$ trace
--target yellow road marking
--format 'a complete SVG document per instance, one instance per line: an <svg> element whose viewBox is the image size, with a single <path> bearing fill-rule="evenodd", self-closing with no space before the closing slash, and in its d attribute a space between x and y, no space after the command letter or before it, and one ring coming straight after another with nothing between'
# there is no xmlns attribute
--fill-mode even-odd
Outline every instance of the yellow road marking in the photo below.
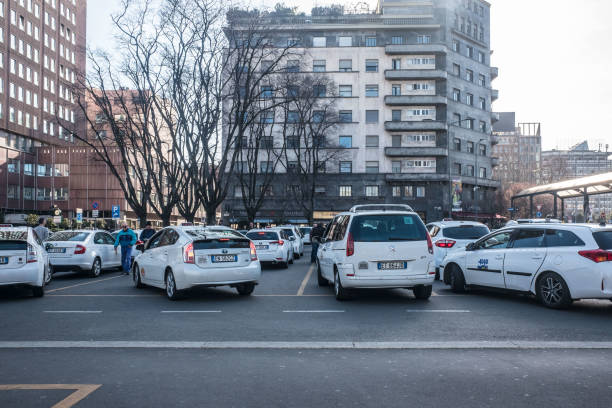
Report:
<svg viewBox="0 0 612 408"><path fill-rule="evenodd" d="M88 282L77 284L55 289L45 291L48 293L50 293L58 291L76 287L88 285L102 282L117 278L124 277L124 275L117 275L119 276L115 276L103 279L98 279Z"/></svg>
<svg viewBox="0 0 612 408"><path fill-rule="evenodd" d="M101 387L101 384L6 384L4 385L0 384L0 390L76 390L74 392L64 399L51 407L52 408L69 408L73 406Z"/></svg>
<svg viewBox="0 0 612 408"><path fill-rule="evenodd" d="M305 288L314 270L315 266L315 264L311 264L311 265L307 273L298 290L297 295L298 296L303 296Z"/></svg>

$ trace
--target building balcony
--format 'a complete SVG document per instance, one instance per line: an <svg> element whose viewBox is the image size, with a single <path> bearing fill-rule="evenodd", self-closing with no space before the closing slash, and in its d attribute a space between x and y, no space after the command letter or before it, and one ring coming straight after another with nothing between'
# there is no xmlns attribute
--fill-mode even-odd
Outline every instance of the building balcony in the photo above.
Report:
<svg viewBox="0 0 612 408"><path fill-rule="evenodd" d="M438 147L414 146L416 147L386 147L385 152L386 156L393 157L444 157L448 156L448 148Z"/></svg>
<svg viewBox="0 0 612 408"><path fill-rule="evenodd" d="M413 79L417 80L442 79L447 79L448 74L446 71L434 69L401 69L397 70L385 70L385 79L390 80L409 80Z"/></svg>
<svg viewBox="0 0 612 408"><path fill-rule="evenodd" d="M492 157L491 159L491 163L492 167L496 167L499 166L500 163L500 159L497 157Z"/></svg>
<svg viewBox="0 0 612 408"><path fill-rule="evenodd" d="M411 182L418 181L416 182L431 181L444 181L448 182L449 178L448 174L430 173L390 173L385 175L385 180L388 182Z"/></svg>
<svg viewBox="0 0 612 408"><path fill-rule="evenodd" d="M492 89L491 92L491 98L493 102L499 98L499 90L495 89Z"/></svg>
<svg viewBox="0 0 612 408"><path fill-rule="evenodd" d="M437 95L389 95L385 97L385 101L386 105L393 106L426 105L447 105L447 98L443 96Z"/></svg>
<svg viewBox="0 0 612 408"><path fill-rule="evenodd" d="M443 54L448 52L447 46L440 44L395 44L393 45L386 45L385 50L386 54L391 55L407 55L414 54L418 55L429 54Z"/></svg>
<svg viewBox="0 0 612 408"><path fill-rule="evenodd" d="M426 131L447 130L447 124L441 121L426 120L422 121L385 121L385 130L390 131Z"/></svg>
<svg viewBox="0 0 612 408"><path fill-rule="evenodd" d="M490 72L491 80L492 80L498 77L499 72L499 68L497 67L490 67Z"/></svg>
<svg viewBox="0 0 612 408"><path fill-rule="evenodd" d="M491 135L490 138L490 142L492 146L499 144L499 136L495 135Z"/></svg>

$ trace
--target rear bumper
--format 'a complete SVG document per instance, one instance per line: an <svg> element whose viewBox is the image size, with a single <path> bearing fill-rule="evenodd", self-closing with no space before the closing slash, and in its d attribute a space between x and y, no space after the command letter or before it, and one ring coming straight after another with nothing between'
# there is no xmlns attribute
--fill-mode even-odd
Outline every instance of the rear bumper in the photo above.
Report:
<svg viewBox="0 0 612 408"><path fill-rule="evenodd" d="M4 269L0 270L0 286L21 285L41 286L43 278L39 267L36 262L32 264L28 264L20 268L14 269Z"/></svg>
<svg viewBox="0 0 612 408"><path fill-rule="evenodd" d="M194 265L185 265L181 271L175 271L175 276L177 287L180 290L198 286L220 286L231 285L250 282L256 283L261 277L261 267L259 261L254 261L245 266L233 268L211 268L204 269Z"/></svg>
<svg viewBox="0 0 612 408"><path fill-rule="evenodd" d="M271 263L284 262L286 259L286 254L285 254L281 251L277 251L275 252L257 252L257 255L260 262L273 262Z"/></svg>
<svg viewBox="0 0 612 408"><path fill-rule="evenodd" d="M52 267L53 272L72 271L77 270L82 271L86 271L91 269L93 264L93 260L85 259L63 258L49 258L49 262Z"/></svg>
<svg viewBox="0 0 612 408"><path fill-rule="evenodd" d="M416 286L429 285L433 285L435 275L416 275L411 277L391 278L387 278L383 277L379 278L364 278L350 277L342 276L342 285L346 288L411 288Z"/></svg>

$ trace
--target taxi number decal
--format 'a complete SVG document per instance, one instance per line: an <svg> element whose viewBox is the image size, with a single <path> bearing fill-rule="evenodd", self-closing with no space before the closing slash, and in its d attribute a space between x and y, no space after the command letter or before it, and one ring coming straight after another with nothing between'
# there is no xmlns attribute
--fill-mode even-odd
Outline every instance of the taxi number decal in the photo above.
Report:
<svg viewBox="0 0 612 408"><path fill-rule="evenodd" d="M479 259L478 264L478 269L488 269L488 259Z"/></svg>

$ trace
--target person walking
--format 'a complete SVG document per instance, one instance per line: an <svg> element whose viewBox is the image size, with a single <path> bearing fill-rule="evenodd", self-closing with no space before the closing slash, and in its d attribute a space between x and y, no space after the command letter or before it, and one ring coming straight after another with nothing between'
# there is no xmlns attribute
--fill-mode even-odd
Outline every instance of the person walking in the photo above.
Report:
<svg viewBox="0 0 612 408"><path fill-rule="evenodd" d="M138 239L135 233L130 229L126 223L123 223L121 231L117 235L114 246L115 253L117 253L117 248L120 244L121 248L121 261L123 272L124 274L128 275L131 267L131 256L132 248Z"/></svg>
<svg viewBox="0 0 612 408"><path fill-rule="evenodd" d="M40 217L38 222L38 226L33 229L36 233L39 239L44 242L48 239L49 235L49 231L47 227L46 226L46 219L42 217Z"/></svg>
<svg viewBox="0 0 612 408"><path fill-rule="evenodd" d="M155 233L156 232L152 227L151 221L147 221L145 225L145 227L142 231L140 235L139 240L145 242L149 240Z"/></svg>
<svg viewBox="0 0 612 408"><path fill-rule="evenodd" d="M315 263L318 249L320 241L324 233L323 227L319 224L315 224L312 230L310 235L312 248L311 255L311 263Z"/></svg>

